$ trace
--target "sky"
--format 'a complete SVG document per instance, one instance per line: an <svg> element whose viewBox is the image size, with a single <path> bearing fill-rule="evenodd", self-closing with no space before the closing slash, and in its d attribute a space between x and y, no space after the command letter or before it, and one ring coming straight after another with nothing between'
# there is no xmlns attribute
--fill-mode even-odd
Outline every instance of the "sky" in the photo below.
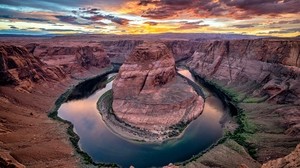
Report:
<svg viewBox="0 0 300 168"><path fill-rule="evenodd" d="M293 37L300 35L300 0L0 0L0 34L25 34L32 35L55 34L76 34L80 33L87 34L148 34L172 32L175 33L230 33L265 36Z"/></svg>

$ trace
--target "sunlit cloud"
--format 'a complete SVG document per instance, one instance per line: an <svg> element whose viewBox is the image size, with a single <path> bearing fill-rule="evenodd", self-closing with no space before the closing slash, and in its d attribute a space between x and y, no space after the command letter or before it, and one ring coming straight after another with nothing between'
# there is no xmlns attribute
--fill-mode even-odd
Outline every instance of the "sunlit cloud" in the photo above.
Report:
<svg viewBox="0 0 300 168"><path fill-rule="evenodd" d="M131 0L89 1L80 0L76 1L70 0L35 0L29 1L9 0L0 0L0 33L5 34L59 34L88 33L95 34L99 33L116 34L136 34L159 33L173 32L178 33L231 33L255 35L278 36L286 37L299 36L300 18L299 20L300 8L300 0L279 0L257 1L235 0L135 0Z"/></svg>

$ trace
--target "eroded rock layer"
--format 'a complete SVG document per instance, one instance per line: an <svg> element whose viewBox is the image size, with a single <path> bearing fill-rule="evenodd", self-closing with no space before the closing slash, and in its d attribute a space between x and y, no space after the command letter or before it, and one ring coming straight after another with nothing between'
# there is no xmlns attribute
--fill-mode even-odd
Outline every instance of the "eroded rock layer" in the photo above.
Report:
<svg viewBox="0 0 300 168"><path fill-rule="evenodd" d="M145 43L136 47L121 67L119 72L113 84L113 109L116 116L123 121L131 125L148 130L152 132L160 132L173 125L183 122L185 123L190 121L200 115L203 109L204 101L183 78L176 76L175 63L173 56L164 44L158 43Z"/></svg>
<svg viewBox="0 0 300 168"><path fill-rule="evenodd" d="M49 66L44 63L42 63L39 59L35 57L30 53L28 51L25 47L10 45L1 45L0 48L0 85L14 85L19 86L25 89L30 89L33 83L36 83L42 81L58 81L66 76L65 75L62 69L56 66Z"/></svg>

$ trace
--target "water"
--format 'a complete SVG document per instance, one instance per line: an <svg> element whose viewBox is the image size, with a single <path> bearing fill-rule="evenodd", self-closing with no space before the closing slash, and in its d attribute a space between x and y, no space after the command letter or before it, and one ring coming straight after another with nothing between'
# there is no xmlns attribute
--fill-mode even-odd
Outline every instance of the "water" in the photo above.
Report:
<svg viewBox="0 0 300 168"><path fill-rule="evenodd" d="M191 122L180 139L176 139L170 140L161 144L135 142L127 140L115 134L105 125L99 112L97 109L96 104L101 95L112 88L112 82L109 82L103 89L99 89L93 94L86 98L82 98L78 100L69 101L63 104L58 111L59 117L72 122L74 126L74 131L80 136L79 147L89 155L90 155L95 162L116 163L123 167L128 167L132 165L137 168L142 167L162 166L167 165L170 163L179 162L187 160L208 148L222 137L222 125L219 123L226 110L221 100L208 90L204 88L204 92L207 96L203 113L195 120ZM186 69L179 69L178 72L192 80L194 80L191 74ZM113 76L114 74L110 74L109 78Z"/></svg>

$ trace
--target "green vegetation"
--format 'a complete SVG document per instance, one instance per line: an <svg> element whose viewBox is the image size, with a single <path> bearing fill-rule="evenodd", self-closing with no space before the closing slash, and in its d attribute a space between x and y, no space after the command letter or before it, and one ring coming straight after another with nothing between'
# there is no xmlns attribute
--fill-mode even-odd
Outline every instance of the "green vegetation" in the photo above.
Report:
<svg viewBox="0 0 300 168"><path fill-rule="evenodd" d="M266 95L267 96L259 97L248 97L243 100L244 103L261 103L265 101L270 97Z"/></svg>
<svg viewBox="0 0 300 168"><path fill-rule="evenodd" d="M251 157L256 158L256 153L257 149L253 144L248 141L253 135L253 134L257 132L257 128L255 124L250 121L247 116L245 111L239 107L239 103L252 103L261 102L267 99L267 97L257 98L253 98L249 97L244 93L240 93L231 88L222 86L217 83L213 81L209 81L201 77L194 71L188 68L193 75L197 81L201 83L208 88L214 91L221 99L226 100L223 102L227 103L231 111L232 115L235 115L236 121L239 126L234 132L226 132L222 139L219 140L214 146L218 144L223 143L231 139L235 141L240 145L246 148ZM195 160L201 156L206 152L204 152L183 163L191 162ZM212 145L207 151L213 147Z"/></svg>
<svg viewBox="0 0 300 168"><path fill-rule="evenodd" d="M237 117L237 122L239 125L239 126L235 131L234 133L229 133L227 134L228 138L235 140L237 143L245 147L248 151L251 157L252 156L255 160L256 156L256 148L250 143L246 140L248 139L257 131L257 127L252 123L250 122L245 113L242 109L239 109L239 111Z"/></svg>
<svg viewBox="0 0 300 168"><path fill-rule="evenodd" d="M169 127L172 131L168 133L168 137L173 137L177 136L186 128L189 123L187 123L182 121L178 123Z"/></svg>

